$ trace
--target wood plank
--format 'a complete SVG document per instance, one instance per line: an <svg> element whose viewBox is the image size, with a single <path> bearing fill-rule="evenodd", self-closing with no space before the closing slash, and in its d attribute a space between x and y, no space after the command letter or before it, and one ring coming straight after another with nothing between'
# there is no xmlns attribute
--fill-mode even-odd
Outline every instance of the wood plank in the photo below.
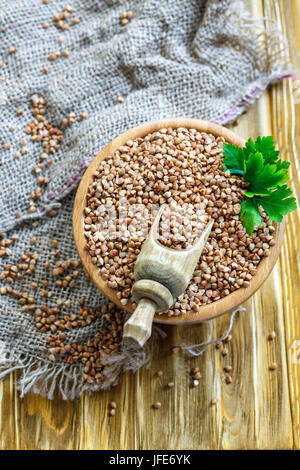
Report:
<svg viewBox="0 0 300 470"><path fill-rule="evenodd" d="M35 394L29 394L22 399L18 399L18 410L19 420L17 428L17 432L19 441L19 449L27 450L78 449L81 437L82 421L82 414L80 411L80 400L70 401L64 401L57 398L52 401Z"/></svg>
<svg viewBox="0 0 300 470"><path fill-rule="evenodd" d="M295 348L300 352L300 320L299 316L300 298L299 294L300 278L300 255L299 251L300 241L300 222L299 211L295 211L287 216L286 235L280 260L281 275L282 304L284 321L286 356L288 371L288 379L291 409L294 444L295 448L300 449L300 411L299 407L300 389L300 361L295 362L294 358ZM284 150L286 158L291 162L290 173L292 181L291 187L298 201L299 208L300 194L299 168L300 134L300 83L292 80L286 80L271 90L272 104L271 114L273 127L272 131L278 138L279 148ZM296 0L282 1L277 2L266 1L266 12L275 17L280 18L283 32L288 38L291 56L296 77L300 77L300 33L299 29L300 3ZM294 90L297 83L298 91Z"/></svg>
<svg viewBox="0 0 300 470"><path fill-rule="evenodd" d="M14 383L14 374L12 374L4 380L0 382L0 449L13 450L19 447L18 434L17 430L18 426L18 415L16 407L16 403L18 399Z"/></svg>

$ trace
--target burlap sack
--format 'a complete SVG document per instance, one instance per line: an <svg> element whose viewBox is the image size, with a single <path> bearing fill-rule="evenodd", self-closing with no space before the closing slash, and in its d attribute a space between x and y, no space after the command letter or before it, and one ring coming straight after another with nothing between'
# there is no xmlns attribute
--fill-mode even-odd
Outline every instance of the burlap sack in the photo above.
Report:
<svg viewBox="0 0 300 470"><path fill-rule="evenodd" d="M41 0L0 0L0 60L4 64L0 71L3 80L0 84L1 135L0 140L0 232L18 233L19 239L11 248L11 254L0 258L1 272L6 263L15 264L24 252L30 250L37 254L38 262L34 276L14 281L14 289L30 292L32 280L40 284L45 278L49 281L48 290L52 294L42 301L52 306L57 299L72 300L72 313L80 297L87 297L91 306L97 307L107 300L81 272L77 288L57 289L54 285L55 279L47 275L43 267L46 260L53 262L55 255L49 244L52 238L57 239L63 259L77 258L71 230L71 216L74 191L87 165L105 144L125 130L146 121L160 118L182 116L202 118L222 124L234 120L263 93L266 87L290 74L284 43L273 22L252 21L241 2L226 0L130 0L73 0L68 22L77 17L80 21L64 32L51 20L67 6L65 0L51 0L47 5ZM85 385L82 380L82 365L68 365L63 357L54 362L50 361L44 335L36 329L32 313L23 313L14 297L3 295L0 299L0 378L15 369L20 369L19 389L22 395L30 391L45 394L51 399L56 386L64 399L73 398L87 388L91 390L107 387L126 366L134 370L149 359L149 351L145 350L130 365L124 350L118 357L117 368L113 365L102 385ZM40 142L32 142L25 132L26 125L33 121L31 97L35 93L45 100L46 117L53 126L61 126L61 120L73 112L76 116L74 124L64 128L62 145L52 156L54 163L41 173L51 179L39 202L35 212L28 213L30 194L36 186L36 175L32 174L32 168L39 160L42 149ZM99 318L89 326L70 330L67 334L70 342L84 342L104 327L104 318ZM131 9L134 15L126 27L120 24L120 14ZM69 50L69 57L49 61L50 54ZM28 153L14 158L25 136ZM38 243L33 248L29 241L34 235ZM57 217L48 217L52 209L58 210ZM86 112L86 119L79 119L80 112ZM8 53L11 47L17 48L15 53ZM10 149L5 149L4 143L10 143ZM118 100L119 95L125 99L121 104ZM9 129L14 125L18 126L14 132ZM49 28L43 28L43 23L49 23Z"/></svg>

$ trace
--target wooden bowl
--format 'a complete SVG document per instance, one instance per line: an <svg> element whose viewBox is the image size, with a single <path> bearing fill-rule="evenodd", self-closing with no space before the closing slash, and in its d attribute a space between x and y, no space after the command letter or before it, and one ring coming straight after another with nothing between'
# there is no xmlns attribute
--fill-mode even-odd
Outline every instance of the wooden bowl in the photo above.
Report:
<svg viewBox="0 0 300 470"><path fill-rule="evenodd" d="M87 190L89 186L93 181L93 174L100 162L129 140L133 140L164 128L175 128L179 127L194 128L201 132L211 133L216 136L223 136L226 141L237 146L244 146L245 140L230 130L216 124L201 120L186 118L173 118L148 122L127 131L115 138L96 156L87 169L78 188L73 209L73 232L78 253L84 267L95 285L112 301L120 308L132 313L132 307L130 301L126 306L122 306L116 294L116 290L109 288L106 283L101 277L98 267L94 265L88 252L84 249L85 241L83 226L83 210L85 206ZM262 259L258 266L256 275L251 280L248 288L240 288L225 297L207 305L201 306L198 312L188 313L181 317L169 317L165 314L161 315L155 314L154 322L162 324L172 324L199 323L221 315L236 308L252 296L267 278L274 266L279 254L284 231L284 223L274 224L276 229L274 233L275 245L270 248L270 256Z"/></svg>

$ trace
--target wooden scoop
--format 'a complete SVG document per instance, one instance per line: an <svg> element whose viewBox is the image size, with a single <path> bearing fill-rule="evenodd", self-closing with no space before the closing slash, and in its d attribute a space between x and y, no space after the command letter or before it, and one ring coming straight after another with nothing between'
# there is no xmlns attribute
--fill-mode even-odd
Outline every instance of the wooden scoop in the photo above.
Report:
<svg viewBox="0 0 300 470"><path fill-rule="evenodd" d="M153 318L156 312L161 312L169 309L175 302L178 297L186 290L210 233L214 222L210 222L202 233L200 237L190 249L182 250L176 250L164 246L157 240L159 235L158 230L160 220L163 210L168 206L164 205L160 209L153 223L148 237L143 244L141 251L136 261L134 270L135 282L132 288L132 293L134 300L138 305L134 312L124 326L123 339L130 338L134 340L142 347L151 335L152 325Z"/></svg>

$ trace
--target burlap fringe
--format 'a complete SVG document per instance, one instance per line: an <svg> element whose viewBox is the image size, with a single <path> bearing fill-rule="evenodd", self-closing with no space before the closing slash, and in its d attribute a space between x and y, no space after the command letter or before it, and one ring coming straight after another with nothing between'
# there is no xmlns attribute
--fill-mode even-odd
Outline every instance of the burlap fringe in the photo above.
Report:
<svg viewBox="0 0 300 470"><path fill-rule="evenodd" d="M108 389L115 385L119 378L120 374L128 370L135 372L144 365L149 363L151 358L149 346L139 354L135 352L134 362L131 363L130 355L125 351L113 357L109 357L108 364L104 369L105 377L105 381L101 384L88 384L83 381L83 366L71 366L64 364L50 363L35 358L11 355L8 351L0 361L0 380L12 372L20 370L21 374L17 383L17 388L22 399L28 392L39 394L53 400L55 395L60 397L64 400L72 400L79 396L84 392L94 392L99 390Z"/></svg>
<svg viewBox="0 0 300 470"><path fill-rule="evenodd" d="M21 373L17 383L17 388L22 398L29 392L41 395L53 400L55 395L65 400L72 400L79 396L85 391L89 393L107 389L117 385L120 375L128 371L135 372L143 366L149 366L151 362L153 344L158 336L165 337L166 335L160 328L154 325L152 337L142 349L136 344L123 345L121 352L117 354L103 357L104 370L105 380L100 385L96 384L88 384L83 381L83 365L69 365L65 362L60 364L56 362L50 362L43 360L39 360L35 357L26 357L22 355L17 356L13 353L6 350L4 342L0 344L0 380L12 372L17 371Z"/></svg>
<svg viewBox="0 0 300 470"><path fill-rule="evenodd" d="M44 396L52 400L55 395L65 400L72 400L79 396L84 392L90 393L108 389L117 385L120 377L124 373L129 371L134 373L142 367L151 365L153 345L159 336L163 339L167 335L158 327L154 324L151 338L142 349L135 343L129 343L123 346L120 353L103 358L105 380L100 385L96 384L88 384L83 381L83 365L69 365L65 363L60 364L53 362L48 362L31 357L27 357L20 355L16 357L8 351L5 350L5 344L0 344L0 380L12 372L20 370L21 374L17 383L17 388L20 393L21 398L30 392ZM240 307L231 313L229 326L226 331L218 339L211 340L211 328L208 340L197 345L190 345L180 344L181 349L194 356L202 355L207 348L226 338L232 330L235 315L247 309ZM211 322L204 322L209 323L211 327Z"/></svg>

